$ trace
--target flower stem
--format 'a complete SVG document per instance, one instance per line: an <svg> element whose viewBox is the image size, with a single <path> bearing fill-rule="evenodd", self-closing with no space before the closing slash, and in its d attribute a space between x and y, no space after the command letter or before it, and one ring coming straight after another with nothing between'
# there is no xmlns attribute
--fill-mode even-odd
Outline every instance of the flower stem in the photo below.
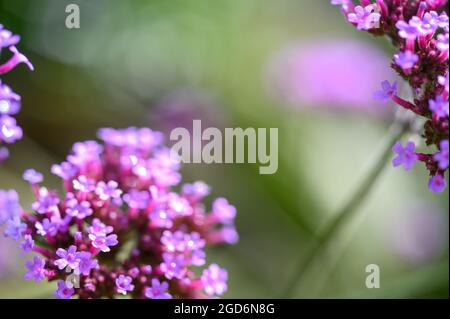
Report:
<svg viewBox="0 0 450 319"><path fill-rule="evenodd" d="M338 232L348 219L357 212L359 207L365 200L380 176L391 155L391 149L393 144L402 137L410 125L399 125L394 123L387 137L388 141L384 147L383 151L368 175L354 193L348 202L335 214L333 218L324 228L319 231L315 240L308 248L306 255L302 257L295 273L291 278L288 285L283 291L280 298L291 298L295 289L302 281L303 277L307 271L322 254L326 249L331 240Z"/></svg>

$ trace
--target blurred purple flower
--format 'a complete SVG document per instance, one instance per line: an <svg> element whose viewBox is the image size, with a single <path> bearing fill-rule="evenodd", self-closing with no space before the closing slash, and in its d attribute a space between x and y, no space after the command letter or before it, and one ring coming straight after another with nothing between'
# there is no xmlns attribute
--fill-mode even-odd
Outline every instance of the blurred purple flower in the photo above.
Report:
<svg viewBox="0 0 450 319"><path fill-rule="evenodd" d="M290 46L276 54L269 62L266 74L266 84L269 94L282 103L297 108L308 106L326 106L332 109L354 109L381 114L386 114L387 108L371 98L374 91L378 89L379 83L385 79L393 80L393 75L389 68L389 58L380 50L375 47L365 43L356 41L351 41L321 40L323 41L300 43Z"/></svg>
<svg viewBox="0 0 450 319"><path fill-rule="evenodd" d="M413 264L424 264L432 261L443 253L445 246L448 241L448 220L444 212L432 204L420 202L405 210L392 220L389 220L391 233L392 247L395 253L404 261Z"/></svg>

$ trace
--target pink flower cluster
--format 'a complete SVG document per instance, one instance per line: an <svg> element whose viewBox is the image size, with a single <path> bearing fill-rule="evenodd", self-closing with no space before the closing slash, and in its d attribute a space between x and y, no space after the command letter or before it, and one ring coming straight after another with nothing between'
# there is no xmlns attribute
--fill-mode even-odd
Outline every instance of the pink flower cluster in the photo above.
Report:
<svg viewBox="0 0 450 319"><path fill-rule="evenodd" d="M19 112L21 107L21 98L18 94L14 93L10 87L3 83L0 78L0 163L8 158L9 152L7 148L2 144L11 144L22 138L22 130L20 126L18 126L16 120L13 116ZM3 48L8 48L12 55L4 64L0 63L0 76L12 70L20 63L25 63L33 71L33 66L25 56L19 52L15 45L20 41L20 37L7 30L0 23L0 54Z"/></svg>
<svg viewBox="0 0 450 319"><path fill-rule="evenodd" d="M99 137L104 143L89 141L76 143L66 161L53 166L51 171L62 179L65 191L62 196L42 185L43 175L31 169L24 172L24 179L30 183L36 199L31 206L33 212L26 212L20 205L16 191L0 191L0 221L6 224L5 235L15 240L21 240L22 251L38 253L33 260L26 263L27 270L26 279L57 281L58 288L55 293L58 298L69 298L76 294L81 298L112 298L118 295L127 295L133 298L201 298L222 295L227 289L227 271L212 263L198 276L194 268L206 265L205 246L219 244L234 244L239 240L234 224L236 209L223 198L215 199L209 212L201 202L210 192L210 188L203 182L182 185L180 194L171 189L180 183L179 163L171 158L169 149L164 147L162 134L146 128L131 128L120 130L107 128L99 130Z"/></svg>
<svg viewBox="0 0 450 319"><path fill-rule="evenodd" d="M417 153L415 142L409 141L404 147L399 141L394 145L393 150L397 155L393 160L393 166L403 165L407 171L418 161L423 162L430 174L429 189L433 192L442 192L446 187L445 174L449 166L449 72L448 68L449 54L449 24L447 0L377 0L373 2L369 0L361 0L359 5L355 5L351 0L332 0L332 4L341 5L342 10L348 21L360 30L365 30L374 35L382 35L387 36L398 50L393 58L392 67L410 86L414 94L413 102L398 96L397 83L382 82L382 90L375 92L375 98L384 101L392 100L397 104L424 119L424 125L422 135L425 143L428 147L437 149L432 153Z"/></svg>

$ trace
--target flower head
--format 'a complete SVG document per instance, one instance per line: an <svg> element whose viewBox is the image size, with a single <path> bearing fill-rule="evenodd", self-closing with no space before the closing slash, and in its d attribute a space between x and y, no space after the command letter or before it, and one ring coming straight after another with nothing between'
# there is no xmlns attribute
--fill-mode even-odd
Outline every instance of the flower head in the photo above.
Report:
<svg viewBox="0 0 450 319"><path fill-rule="evenodd" d="M380 13L380 9L377 4L372 4L364 7L360 6L356 6L353 13L349 13L347 16L348 21L356 25L358 30L368 30L378 28L381 15Z"/></svg>
<svg viewBox="0 0 450 319"><path fill-rule="evenodd" d="M211 296L224 294L227 290L227 284L228 274L226 270L221 268L216 264L211 264L208 268L204 270L201 279L205 291L207 295Z"/></svg>
<svg viewBox="0 0 450 319"><path fill-rule="evenodd" d="M446 187L446 182L443 176L439 174L438 175L432 176L429 181L428 188L429 186L430 191L437 193L439 193L443 192Z"/></svg>
<svg viewBox="0 0 450 319"><path fill-rule="evenodd" d="M161 143L161 134L150 130L131 128L124 130L102 129L100 135L106 141L102 144L92 141L76 143L65 162L52 168L52 172L62 178L65 193L61 195L35 183L42 183L42 178L36 171L27 171L25 178L30 181L36 199L32 205L33 212L22 211L15 193L0 193L0 206L8 207L1 216L9 225L7 235L16 238L25 237L21 245L24 251L33 251L44 256L26 266L30 269L25 277L52 280L61 280L55 295L62 298L77 296L81 298L95 298L110 297L114 294L128 294L137 298L196 298L205 296L202 288L197 284L200 280L194 268L204 266L206 258L205 246L230 242L226 234L233 226L236 209L224 199L216 200L212 212L208 212L202 202L203 197L208 196L209 188L206 184L196 183L184 187L181 194L176 193L171 186L179 181L179 166L168 161L167 150ZM80 287L68 284L72 274L79 276ZM149 175L137 168L140 164L151 169Z"/></svg>
<svg viewBox="0 0 450 319"><path fill-rule="evenodd" d="M25 265L28 270L29 271L25 273L24 278L28 280L33 279L37 282L38 282L45 278L45 260L39 257L40 256L35 256L33 260L31 261L27 261Z"/></svg>

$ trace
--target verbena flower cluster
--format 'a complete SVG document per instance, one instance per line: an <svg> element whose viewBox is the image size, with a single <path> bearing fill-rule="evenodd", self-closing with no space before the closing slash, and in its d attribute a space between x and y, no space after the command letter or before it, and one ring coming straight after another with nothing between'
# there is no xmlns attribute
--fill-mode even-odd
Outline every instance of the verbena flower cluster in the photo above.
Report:
<svg viewBox="0 0 450 319"><path fill-rule="evenodd" d="M0 78L0 163L7 159L9 155L9 151L3 144L11 144L22 138L22 129L17 124L16 119L12 116L19 112L21 107L21 98L18 94L14 93L10 87L3 83ZM0 55L4 48L8 48L12 55L4 64L0 63L0 76L12 70L17 65L20 63L25 63L33 71L33 66L25 56L19 52L15 46L20 41L20 37L7 30L0 23Z"/></svg>
<svg viewBox="0 0 450 319"><path fill-rule="evenodd" d="M55 191L42 186L43 175L32 169L27 170L22 177L30 183L36 199L31 206L33 212L28 212L20 206L17 193L13 190L0 192L0 221L6 224L5 236L21 241L20 246L24 252L36 252L36 256L26 263L26 279L57 281L56 297L69 298L76 295L82 298L112 298L118 295L127 295L133 298L201 298L222 295L227 289L227 271L212 263L201 272L195 268L206 265L206 245L235 244L239 240L234 224L236 209L223 198L214 199L211 210L207 210L201 201L210 193L210 188L203 182L182 185L180 194L171 189L180 182L179 164L170 155L170 150L163 146L163 134L146 128L131 128L120 130L106 128L99 130L98 136L104 142L89 141L76 143L66 161L51 168L52 173L61 177L65 191L61 196Z"/></svg>
<svg viewBox="0 0 450 319"><path fill-rule="evenodd" d="M449 48L449 24L447 0L429 0L425 1L411 0L378 0L374 2L367 0L361 0L358 6L350 0L331 0L332 4L341 5L342 11L350 23L360 30L364 30L374 35L386 35L398 50L393 58L392 67L411 87L415 97L412 102L399 96L396 81L392 84L385 80L380 91L375 92L375 98L384 101L392 100L400 106L416 114L425 120L422 135L427 146L436 151L428 154L416 152L416 144L412 140L403 146L399 140L393 147L396 156L393 160L393 166L403 165L407 171L418 161L423 162L430 174L429 189L433 192L442 192L446 187L445 174L449 166L449 72L448 68Z"/></svg>

